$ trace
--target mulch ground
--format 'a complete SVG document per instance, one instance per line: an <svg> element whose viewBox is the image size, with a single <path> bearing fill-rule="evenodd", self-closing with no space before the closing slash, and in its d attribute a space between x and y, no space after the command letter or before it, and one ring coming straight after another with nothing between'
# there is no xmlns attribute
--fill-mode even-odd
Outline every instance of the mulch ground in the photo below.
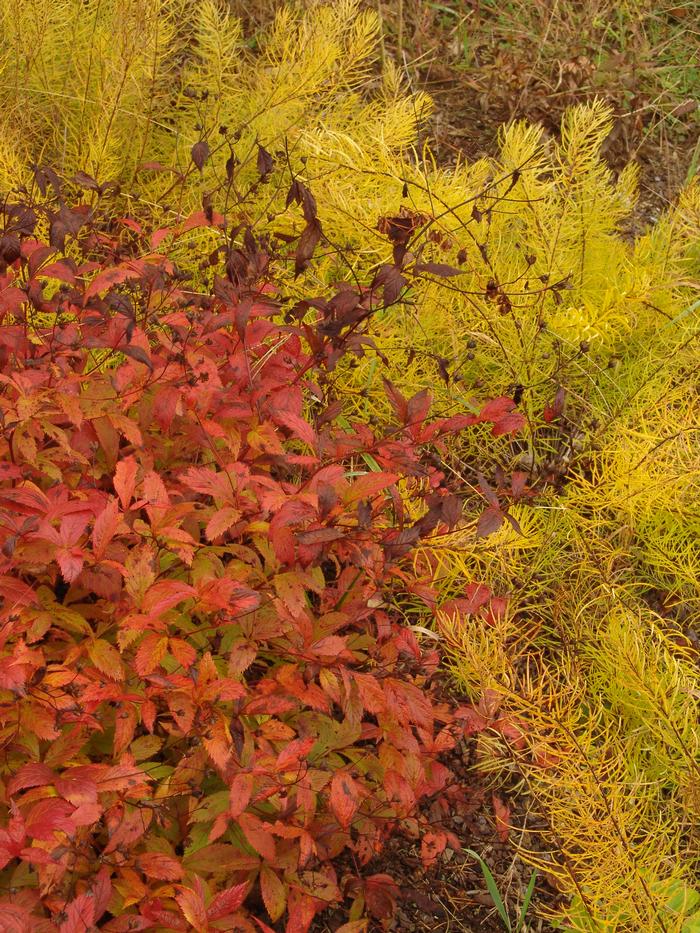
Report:
<svg viewBox="0 0 700 933"><path fill-rule="evenodd" d="M487 889L481 869L473 858L462 851L446 849L436 864L427 870L423 869L417 843L397 835L389 843L381 856L363 869L363 873L388 873L396 881L401 891L395 916L391 921L375 924L371 931L395 931L399 933L503 933L504 927ZM511 838L503 842L496 830L490 787L485 777L476 768L476 740L462 743L443 760L461 784L467 789L472 802L458 814L450 815L441 826L455 834L463 846L478 852L491 869L514 926L533 870L516 853L512 840L521 840L526 832L528 845L537 844L537 821L529 811L527 798L514 795L508 800L512 810ZM555 929L537 915L539 907L555 907L558 895L545 876L536 879L535 891L523 933L549 933ZM347 915L341 910L320 917L314 929L316 933L333 933L347 921ZM503 796L503 788L499 782L498 793Z"/></svg>
<svg viewBox="0 0 700 933"><path fill-rule="evenodd" d="M501 126L513 118L530 120L541 123L546 133L557 137L562 108L560 103L548 109L546 98L519 110L501 98L490 101L466 83L458 81L448 66L434 62L424 70L415 86L423 88L431 94L435 105L435 111L430 128L430 136L434 143L438 160L443 164L451 164L459 156L470 161L487 156L492 157L498 150L498 134ZM648 125L634 121L631 116L622 114L604 145L604 155L613 171L618 171L632 160L639 165L639 199L625 231L630 237L642 233L647 226L656 222L684 185L698 142L700 128L691 115L687 117L688 126L674 133L652 132Z"/></svg>

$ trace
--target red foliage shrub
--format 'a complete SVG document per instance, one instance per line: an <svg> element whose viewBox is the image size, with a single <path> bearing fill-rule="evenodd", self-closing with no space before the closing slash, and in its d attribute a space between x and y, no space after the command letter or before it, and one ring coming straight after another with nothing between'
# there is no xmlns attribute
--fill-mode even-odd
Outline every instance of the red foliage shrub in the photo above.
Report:
<svg viewBox="0 0 700 933"><path fill-rule="evenodd" d="M62 209L74 259L56 258L56 234L48 244L35 234L37 215L31 207L7 209L0 283L0 545L0 910L13 930L269 930L284 917L288 933L308 930L316 913L346 896L361 897L370 913L387 916L396 893L390 877L359 874L397 826L420 835L416 804L445 790L451 775L438 756L454 744L452 712L434 700L429 681L438 661L385 608L382 594L402 577L396 562L420 536L458 520L461 509L423 448L479 419L472 416L428 423L428 397L405 400L389 386L397 417L393 427L339 426L318 385L321 361L338 352L337 331L309 351L303 327L280 324L270 284L261 285L263 248L248 235L234 274L215 278L210 294L187 290L174 263L158 252L127 259L141 230L129 220L107 232L90 223L88 211ZM423 497L424 516L412 526L404 519L401 495ZM339 878L335 860L347 850L358 872ZM428 839L426 862L435 857Z"/></svg>

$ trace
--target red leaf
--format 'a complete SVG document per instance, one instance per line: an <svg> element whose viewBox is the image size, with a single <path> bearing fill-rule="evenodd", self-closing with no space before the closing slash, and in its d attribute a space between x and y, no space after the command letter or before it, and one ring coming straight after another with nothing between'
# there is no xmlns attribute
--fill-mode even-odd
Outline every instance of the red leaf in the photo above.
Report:
<svg viewBox="0 0 700 933"><path fill-rule="evenodd" d="M273 929L257 917L252 918L262 932L263 933L277 933ZM21 932L24 933L24 931Z"/></svg>
<svg viewBox="0 0 700 933"><path fill-rule="evenodd" d="M56 560L60 568L62 576L67 583L71 583L75 581L80 574L82 570L84 562L84 553L82 549L77 547L59 548L56 552Z"/></svg>
<svg viewBox="0 0 700 933"><path fill-rule="evenodd" d="M15 776L10 779L6 786L7 797L11 797L22 790L38 786L45 786L53 783L54 775L53 771L44 764L40 762L26 762L19 770Z"/></svg>
<svg viewBox="0 0 700 933"><path fill-rule="evenodd" d="M59 933L86 933L86 931L93 929L95 902L92 892L87 892L80 895L71 902L65 909L66 920L59 926Z"/></svg>
<svg viewBox="0 0 700 933"><path fill-rule="evenodd" d="M96 803L98 787L96 782L102 769L98 766L86 765L68 769L54 779L54 785L58 794L77 807ZM75 821L75 812L72 817Z"/></svg>
<svg viewBox="0 0 700 933"><path fill-rule="evenodd" d="M151 616L158 617L181 602L197 595L195 588L177 580L161 580L150 587L145 595L142 606L143 611Z"/></svg>
<svg viewBox="0 0 700 933"><path fill-rule="evenodd" d="M0 574L0 596L2 596L5 604L4 607L5 612L31 605L37 601L36 593L22 581L12 576Z"/></svg>
<svg viewBox="0 0 700 933"><path fill-rule="evenodd" d="M491 432L493 436L500 436L505 434L514 433L522 429L526 425L526 420L523 414L519 412L512 412L495 422Z"/></svg>
<svg viewBox="0 0 700 933"><path fill-rule="evenodd" d="M141 918L127 914L110 923L105 929L112 931L116 929L120 933L131 933L133 923L136 930L150 929L155 925L168 930L188 931L190 928L186 920L172 911L164 909L159 898L144 902L140 905L140 912ZM127 923L121 924L122 920L126 919ZM143 923L139 924L142 917Z"/></svg>
<svg viewBox="0 0 700 933"><path fill-rule="evenodd" d="M405 424L408 419L408 403L406 399L393 383L384 377L383 382L385 391L395 413L399 424Z"/></svg>
<svg viewBox="0 0 700 933"><path fill-rule="evenodd" d="M330 804L334 814L343 828L348 829L357 810L361 799L359 789L355 781L347 772L340 771L335 773L331 781Z"/></svg>
<svg viewBox="0 0 700 933"><path fill-rule="evenodd" d="M244 812L238 818L238 822L246 839L255 851L259 853L267 862L275 862L276 858L276 848L274 839L271 833L266 829L265 825L262 821L252 814Z"/></svg>
<svg viewBox="0 0 700 933"><path fill-rule="evenodd" d="M305 760L306 756L317 740L314 736L303 739L297 739L287 744L278 757L276 763L276 771L279 773L296 768Z"/></svg>
<svg viewBox="0 0 700 933"><path fill-rule="evenodd" d="M318 441L316 433L309 423L302 418L290 412L279 410L275 410L273 413L274 422L287 428L297 437L313 449Z"/></svg>
<svg viewBox="0 0 700 933"><path fill-rule="evenodd" d="M488 603L492 596L492 591L488 586L478 583L470 583L465 586L466 599L462 608L467 614L474 614L481 608Z"/></svg>
<svg viewBox="0 0 700 933"><path fill-rule="evenodd" d="M387 874L375 874L364 879L364 892L367 908L371 915L378 919L390 919L394 913L400 892L396 882Z"/></svg>
<svg viewBox="0 0 700 933"><path fill-rule="evenodd" d="M111 499L99 515L96 517L92 534L92 541L95 557L99 561L104 555L105 549L114 536L119 525L120 521L119 503L115 499Z"/></svg>
<svg viewBox="0 0 700 933"><path fill-rule="evenodd" d="M42 799L34 804L26 819L26 827L27 835L35 839L47 841L54 839L54 831L59 830L70 834L74 833L74 826L69 818L74 811L74 807L66 801L58 798Z"/></svg>
<svg viewBox="0 0 700 933"><path fill-rule="evenodd" d="M219 920L228 916L239 908L243 903L249 888L248 882L244 882L230 887L218 893L213 899L207 911L207 916L209 920Z"/></svg>
<svg viewBox="0 0 700 933"><path fill-rule="evenodd" d="M32 933L37 929L36 918L29 909L16 903L4 899L0 901L0 915L2 918L2 933Z"/></svg>
<svg viewBox="0 0 700 933"><path fill-rule="evenodd" d="M84 305L92 297L101 292L106 291L113 286L138 277L142 274L142 268L127 264L117 266L105 269L94 278L86 290L84 296Z"/></svg>
<svg viewBox="0 0 700 933"><path fill-rule="evenodd" d="M229 506L225 506L217 511L207 524L205 533L208 540L213 541L225 533L233 525L240 519L241 515L239 510Z"/></svg>
<svg viewBox="0 0 700 933"><path fill-rule="evenodd" d="M76 283L75 269L71 267L68 261L62 260L43 267L38 273L39 275L56 279L72 284Z"/></svg>
<svg viewBox="0 0 700 933"><path fill-rule="evenodd" d="M499 397L488 401L482 406L478 417L482 421L490 421L494 422L501 419L515 408L515 402L510 397Z"/></svg>

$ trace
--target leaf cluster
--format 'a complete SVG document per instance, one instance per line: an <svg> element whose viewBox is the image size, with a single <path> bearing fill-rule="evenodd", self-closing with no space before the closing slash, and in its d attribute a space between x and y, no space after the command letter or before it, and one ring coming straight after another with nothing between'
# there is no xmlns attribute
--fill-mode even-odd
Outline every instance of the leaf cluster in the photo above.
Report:
<svg viewBox="0 0 700 933"><path fill-rule="evenodd" d="M440 699L432 683L439 656L421 646L383 597L406 586L400 562L424 536L454 528L462 510L436 463L448 436L486 422L514 431L513 402L502 398L465 417L429 419L429 394L407 398L387 383L392 419L372 426L340 418L328 367L351 346L352 331L284 321L265 246L249 229L234 242L225 218L199 211L172 228L149 231L134 220L66 201L60 177L50 172L45 199L5 203L0 284L0 448L0 816L0 907L20 929L76 931L99 924L103 930L170 929L269 931L283 917L288 933L308 930L316 913L349 897L350 929L362 929L362 917L389 918L399 890L391 878L366 868L396 829L421 839L426 866L451 838L431 825L463 794L441 757L464 731L464 714ZM200 226L226 243L210 258L211 288L198 290L159 245L180 240Z"/></svg>

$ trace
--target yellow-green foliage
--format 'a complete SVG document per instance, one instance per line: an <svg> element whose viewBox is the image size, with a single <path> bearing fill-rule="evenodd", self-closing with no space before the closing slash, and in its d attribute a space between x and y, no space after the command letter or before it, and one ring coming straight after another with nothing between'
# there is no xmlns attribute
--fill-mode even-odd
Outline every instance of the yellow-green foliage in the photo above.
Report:
<svg viewBox="0 0 700 933"><path fill-rule="evenodd" d="M476 541L473 525L428 546L416 558L420 571L432 566L443 596L455 595L465 582L482 582L511 597L509 613L492 627L473 619L438 618L440 635L452 658L455 678L475 699L488 690L527 730L527 749L509 754L550 828L551 857L536 855L572 899L566 920L575 930L691 932L693 873L698 863L700 737L696 726L700 683L687 644L649 604L653 590L680 604L691 623L700 617L700 438L698 361L700 186L691 186L651 231L633 242L622 230L636 198L633 166L614 177L599 153L612 122L601 102L567 112L558 141L523 123L504 129L495 158L440 169L417 137L431 104L425 96L404 94L396 68L376 68L377 17L350 0L297 12L282 6L270 31L253 52L223 0L0 0L0 191L30 182L33 162L122 182L132 211L170 218L199 208L204 194L213 193L213 209L224 212L256 178L257 143L278 154L272 177L244 207L256 231L300 232L301 212L284 210L290 167L314 192L326 237L321 258L295 281L283 266L275 275L294 296L328 293L339 279L367 281L393 250L376 222L403 209L426 217L408 256L405 299L375 317L371 328L397 385L409 394L429 386L442 413L457 412L520 386L528 428L516 442L469 431L449 466L453 469L525 468L534 479L554 464L569 471L563 492L515 509L523 536L508 527ZM370 355L337 372L347 413L368 417L386 406L377 359ZM543 409L561 385L567 389L567 431L543 423ZM414 259L458 265L462 272L447 279L411 271ZM200 173L192 163L191 148L205 139L211 152ZM225 165L235 153L234 183L226 185Z"/></svg>
<svg viewBox="0 0 700 933"><path fill-rule="evenodd" d="M370 78L378 33L377 15L358 11L357 0L340 0L332 6L313 5L304 15L282 6L259 54L253 57L225 0L28 0L20 5L4 0L0 4L0 71L1 137L0 184L11 187L28 178L29 164L38 160L66 174L83 170L102 180L131 181L139 164L155 161L189 175L182 209L198 206L202 193L220 184L233 138L241 182L254 176L258 141L273 151L286 145L294 162L314 152L329 158L350 139L363 150L373 145L391 152L414 139L419 112L428 105L423 96L408 100L399 95L396 74L388 69L380 93L369 103L357 92ZM154 201L172 186L172 176L149 173L141 175L139 189L145 202ZM207 139L213 155L201 175L192 166L190 148L201 139Z"/></svg>
<svg viewBox="0 0 700 933"><path fill-rule="evenodd" d="M630 558L623 527L603 527L577 513L575 504L554 499L534 509L518 511L525 538L508 529L475 544L466 533L436 549L438 577L449 590L464 579L488 582L496 592L513 592L509 614L492 626L477 618L457 618L438 614L438 630L452 660L453 675L472 698L497 697L498 712L526 734L526 746L519 750L501 738L483 744L484 766L502 772L507 763L531 796L533 809L549 826L534 842L526 835L522 854L554 878L572 901L565 915L568 929L592 931L681 931L689 933L700 918L690 921L700 902L693 889L700 858L697 835L700 812L700 733L698 726L700 677L689 645L643 602L644 587Z"/></svg>

